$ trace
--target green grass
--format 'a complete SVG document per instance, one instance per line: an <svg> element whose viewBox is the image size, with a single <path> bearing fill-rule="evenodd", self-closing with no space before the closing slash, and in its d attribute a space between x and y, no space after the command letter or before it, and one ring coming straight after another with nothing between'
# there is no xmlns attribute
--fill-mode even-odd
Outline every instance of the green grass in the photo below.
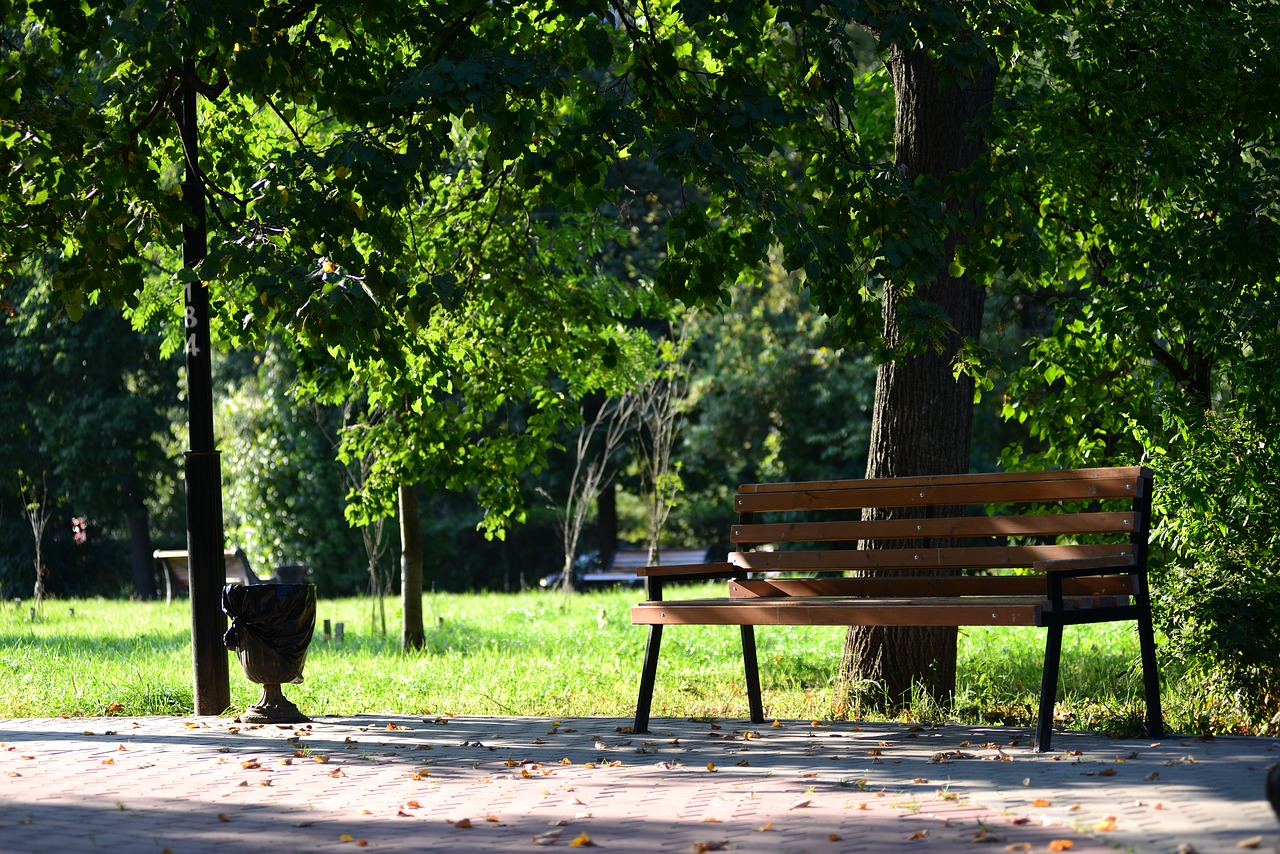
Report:
<svg viewBox="0 0 1280 854"><path fill-rule="evenodd" d="M571 595L536 591L514 594L430 594L423 600L428 643L422 653L404 654L398 646L399 602L386 602L390 638L373 632L368 599L322 600L302 684L286 686L286 695L308 713L502 714L543 716L632 715L646 631L629 623L628 608L639 596L634 590ZM47 602L35 621L29 615L30 604L0 606L0 717L117 714L189 714L192 708L190 618L186 599L172 604L82 600ZM914 709L915 717L979 723L1031 724L1038 694L1043 633L1037 629L962 629L956 702L951 710ZM1058 712L1070 725L1092 729L1132 730L1142 719L1141 684L1136 672L1137 644L1132 624L1106 624L1066 630ZM666 631L653 712L657 716L746 717L738 630L730 627L676 627ZM772 718L832 718L832 679L842 651L844 629L828 627L766 627L757 631L766 714ZM1165 688L1166 717L1172 727L1195 728L1194 691L1172 680ZM233 658L230 667L233 705L242 709L259 695ZM322 639L321 622L344 623L344 642Z"/></svg>

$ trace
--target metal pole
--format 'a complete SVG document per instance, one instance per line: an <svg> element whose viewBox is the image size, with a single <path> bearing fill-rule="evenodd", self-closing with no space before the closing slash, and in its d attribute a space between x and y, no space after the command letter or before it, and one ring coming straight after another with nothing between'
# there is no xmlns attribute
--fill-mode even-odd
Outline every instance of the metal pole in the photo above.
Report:
<svg viewBox="0 0 1280 854"><path fill-rule="evenodd" d="M221 591L225 578L220 471L220 457L214 443L208 287L195 276L184 287L190 449L184 454L187 491L189 581L192 622L194 709L196 715L218 715L230 706L228 655L221 639L227 623L221 608ZM207 225L203 183L198 172L197 79L194 60L184 62L180 130L187 163L183 192L192 213L192 221L183 228L183 266L194 271L207 254Z"/></svg>

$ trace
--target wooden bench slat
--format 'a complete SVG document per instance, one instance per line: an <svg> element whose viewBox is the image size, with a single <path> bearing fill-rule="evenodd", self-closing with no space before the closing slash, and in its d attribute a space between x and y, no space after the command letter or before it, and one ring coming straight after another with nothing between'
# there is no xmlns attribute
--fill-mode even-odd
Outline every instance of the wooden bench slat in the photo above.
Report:
<svg viewBox="0 0 1280 854"><path fill-rule="evenodd" d="M876 596L899 597L957 597L965 595L1005 595L1046 596L1046 580L1040 576L982 576L970 577L887 578L883 577L791 578L734 579L728 583L728 595L732 598ZM1097 595L1128 596L1134 592L1133 578L1129 575L1074 578L1064 580L1062 592L1066 595Z"/></svg>
<svg viewBox="0 0 1280 854"><path fill-rule="evenodd" d="M732 525L729 540L734 543L801 542L820 542L957 537L1051 536L1098 533L1133 533L1136 514L1131 512L1099 512L1028 516L958 517L862 521L775 522Z"/></svg>
<svg viewBox="0 0 1280 854"><path fill-rule="evenodd" d="M1132 552L1133 547L1130 543L1088 545L1049 545L897 549L836 549L824 551L767 551L731 552L728 561L744 571L813 571L868 570L902 571L948 569L1030 568L1038 561L1099 557L1124 557Z"/></svg>
<svg viewBox="0 0 1280 854"><path fill-rule="evenodd" d="M738 493L798 492L835 489L844 490L873 489L885 486L915 487L922 486L968 484L979 485L1029 483L1048 481L1113 479L1151 477L1151 471L1140 466L1104 467L1064 470L1008 471L984 473L969 473L871 479L853 479L821 481L757 483L743 484L738 487Z"/></svg>
<svg viewBox="0 0 1280 854"><path fill-rule="evenodd" d="M740 513L862 509L943 506L990 505L1126 498L1132 499L1140 487L1139 479L1127 477L1069 480L1017 482L1007 484L995 483L974 485L961 483L908 487L884 485L857 489L807 489L798 491L755 493L740 493L735 496L735 510Z"/></svg>
<svg viewBox="0 0 1280 854"><path fill-rule="evenodd" d="M758 625L825 625L840 626L863 625L894 626L1037 625L1043 602L1042 597L1023 597L976 602L961 600L923 603L909 599L858 599L846 598L794 600L748 599L683 600L646 603L632 607L632 621L639 624Z"/></svg>

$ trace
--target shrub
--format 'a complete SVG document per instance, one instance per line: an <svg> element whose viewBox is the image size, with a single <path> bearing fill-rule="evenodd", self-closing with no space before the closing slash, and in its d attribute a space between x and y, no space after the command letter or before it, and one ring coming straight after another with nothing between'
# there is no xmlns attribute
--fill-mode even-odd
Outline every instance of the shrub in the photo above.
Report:
<svg viewBox="0 0 1280 854"><path fill-rule="evenodd" d="M1149 463L1157 472L1155 551L1153 591L1156 622L1167 638L1167 653L1188 665L1188 677L1203 680L1206 724L1211 726L1214 718L1238 716L1260 733L1280 732L1280 550L1280 531L1273 522L1280 503L1280 453L1251 413L1238 409L1168 426L1175 441Z"/></svg>

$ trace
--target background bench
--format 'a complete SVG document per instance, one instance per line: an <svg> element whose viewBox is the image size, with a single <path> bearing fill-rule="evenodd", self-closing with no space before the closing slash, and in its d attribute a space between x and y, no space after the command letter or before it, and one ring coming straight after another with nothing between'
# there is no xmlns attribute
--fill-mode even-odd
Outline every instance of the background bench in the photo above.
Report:
<svg viewBox="0 0 1280 854"><path fill-rule="evenodd" d="M637 575L637 571L648 563L648 549L616 549L607 566L583 570L575 570L574 583L577 588L584 589L621 585L632 586L642 583L643 579ZM697 565L705 562L709 549L705 548L685 549L672 549L660 550L659 559L662 564ZM540 579L539 586L543 588L557 588L563 584L563 572L557 572Z"/></svg>
<svg viewBox="0 0 1280 854"><path fill-rule="evenodd" d="M1036 738L1037 750L1049 750L1064 626L1105 621L1137 620L1149 735L1160 738L1163 728L1146 567L1153 474L1143 467L1039 472L950 475L912 478L742 485L734 498L740 521L731 528L730 541L744 550L731 552L727 562L687 566L640 567L636 573L645 579L647 599L631 609L632 622L650 626L633 729L647 731L663 626L683 624L740 625L751 721L764 721L753 626L759 625L1035 626L1047 629ZM722 598L664 600L664 582L728 578Z"/></svg>
<svg viewBox="0 0 1280 854"><path fill-rule="evenodd" d="M166 603L171 602L175 594L189 595L189 571L187 550L155 550L152 557L161 565L166 587ZM254 584L259 583L259 579L251 568L247 557L241 549L224 550L226 583Z"/></svg>

